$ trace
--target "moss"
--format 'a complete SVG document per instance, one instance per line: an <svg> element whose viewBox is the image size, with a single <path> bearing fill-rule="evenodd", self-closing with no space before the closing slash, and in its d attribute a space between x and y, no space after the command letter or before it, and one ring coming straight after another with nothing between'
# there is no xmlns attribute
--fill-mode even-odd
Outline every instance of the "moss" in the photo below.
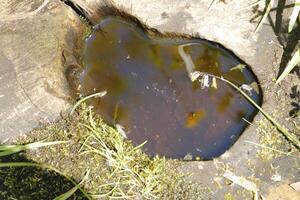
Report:
<svg viewBox="0 0 300 200"><path fill-rule="evenodd" d="M8 199L29 200L36 199L51 200L65 192L71 189L74 185L64 177L59 174L46 170L40 168L32 167L27 167L17 168L11 167L13 168L0 168L0 199ZM2 157L0 162L32 162L20 155L14 154L16 155L10 156ZM86 199L80 192L77 192L71 196L70 199Z"/></svg>
<svg viewBox="0 0 300 200"><path fill-rule="evenodd" d="M29 134L18 140L18 143L25 143L42 140L46 138L47 141L69 141L68 143L45 147L27 151L25 155L28 159L54 167L65 174L79 182L87 171L90 171L88 178L82 185L87 192L94 195L95 199L105 199L111 197L149 199L201 199L209 192L206 188L199 184L187 181L187 174L181 173L178 169L182 162L179 161L156 157L150 158L138 148L134 147L129 140L125 139L116 129L108 125L97 115L83 105L77 112L55 123L49 124L33 131Z"/></svg>
<svg viewBox="0 0 300 200"><path fill-rule="evenodd" d="M262 159L262 160L267 162L272 160L281 156L287 156L277 151L280 151L288 153L292 153L293 151L297 151L293 145L286 140L283 136L268 120L264 119L263 119L258 122L257 132L259 135L259 143L269 148L258 147L260 148L257 152L257 156ZM271 149L275 149L275 151L273 150Z"/></svg>
<svg viewBox="0 0 300 200"><path fill-rule="evenodd" d="M230 193L228 193L224 195L224 200L235 200L234 196Z"/></svg>

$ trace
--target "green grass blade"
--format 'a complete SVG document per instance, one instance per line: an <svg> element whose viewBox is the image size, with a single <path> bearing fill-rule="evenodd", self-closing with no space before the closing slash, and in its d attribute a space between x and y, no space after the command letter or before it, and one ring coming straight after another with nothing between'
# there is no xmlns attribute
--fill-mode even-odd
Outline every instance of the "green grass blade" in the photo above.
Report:
<svg viewBox="0 0 300 200"><path fill-rule="evenodd" d="M89 99L94 97L97 98L105 96L107 93L106 91L102 91L102 92L95 93L82 98L83 99L81 99L75 104L70 113L71 114L75 113L74 112L80 104Z"/></svg>
<svg viewBox="0 0 300 200"><path fill-rule="evenodd" d="M70 142L68 141L53 141L49 142L38 142L32 143L25 145L26 150L29 149L38 148L48 146L60 144L64 144Z"/></svg>
<svg viewBox="0 0 300 200"><path fill-rule="evenodd" d="M76 187L82 192L87 199L91 200L91 198L80 186L80 185L88 176L90 171L87 172L85 176L79 184L77 184L74 180L70 178L66 175L58 170L50 166L43 164L34 163L26 162L0 162L0 168L11 167L36 167L50 170L55 172L59 174L64 177L75 185L75 187L71 189L71 190L75 188Z"/></svg>
<svg viewBox="0 0 300 200"><path fill-rule="evenodd" d="M291 15L288 28L288 32L290 33L293 29L297 20L299 13L300 9L299 2L300 4L300 0L295 0L295 3L292 14Z"/></svg>
<svg viewBox="0 0 300 200"><path fill-rule="evenodd" d="M23 151L35 148L38 148L53 145L66 143L69 141L59 141L47 142L39 141L41 142L36 142L24 145L0 145L0 157L6 156L9 155Z"/></svg>
<svg viewBox="0 0 300 200"><path fill-rule="evenodd" d="M20 146L16 146L16 147L2 151L0 153L0 157L1 157L13 154L20 152L24 150L24 147Z"/></svg>
<svg viewBox="0 0 300 200"><path fill-rule="evenodd" d="M5 163L0 162L0 168L9 167L37 167L44 168L44 166L40 164L27 162L3 162Z"/></svg>
<svg viewBox="0 0 300 200"><path fill-rule="evenodd" d="M10 150L16 147L18 145L0 145L0 151L5 151Z"/></svg>
<svg viewBox="0 0 300 200"><path fill-rule="evenodd" d="M78 185L77 185L65 193L55 198L54 200L66 200L72 196L78 189Z"/></svg>
<svg viewBox="0 0 300 200"><path fill-rule="evenodd" d="M260 29L262 25L265 21L268 15L274 4L275 0L270 0L266 6L265 9L264 13L262 17L255 30L255 33Z"/></svg>
<svg viewBox="0 0 300 200"><path fill-rule="evenodd" d="M62 194L55 198L53 199L56 200L66 200L72 196L80 187L80 186L87 178L90 172L90 170L89 170L84 177L80 183L75 185L75 186L65 193Z"/></svg>
<svg viewBox="0 0 300 200"><path fill-rule="evenodd" d="M276 84L277 84L285 78L293 69L298 63L299 65L300 59L300 49L298 49L295 54L294 54L292 58L283 72L279 77L276 82Z"/></svg>

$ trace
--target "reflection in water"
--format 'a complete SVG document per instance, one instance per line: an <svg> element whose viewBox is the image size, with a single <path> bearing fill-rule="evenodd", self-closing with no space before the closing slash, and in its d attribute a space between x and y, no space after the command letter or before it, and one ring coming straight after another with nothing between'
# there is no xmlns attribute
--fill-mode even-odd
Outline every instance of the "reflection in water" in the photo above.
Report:
<svg viewBox="0 0 300 200"><path fill-rule="evenodd" d="M198 111L196 112L192 112L188 113L187 117L186 118L186 122L185 124L187 128L192 128L196 126L200 123L200 120L204 117L205 113L204 111Z"/></svg>
<svg viewBox="0 0 300 200"><path fill-rule="evenodd" d="M85 70L80 79L81 86L80 92L84 95L103 90L108 92L104 98L98 99L93 99L89 101L106 121L113 124L117 123L125 127L128 131L127 136L137 145L147 140L144 150L151 155L162 155L173 158L182 158L188 154L205 159L210 159L220 155L232 145L248 124L241 117L250 121L257 112L252 105L245 100L239 93L225 83L217 81L217 88L201 88L201 82L191 82L189 75L194 70L205 72L224 77L240 86L244 84L248 85L253 84L257 85L255 77L249 68L237 69L232 68L241 63L238 59L225 49L206 41L198 39L162 38L151 38L140 28L134 24L115 17L110 17L101 21L100 25L102 32L94 31L87 40L84 55ZM261 96L253 91L252 97L260 104Z"/></svg>
<svg viewBox="0 0 300 200"><path fill-rule="evenodd" d="M178 48L178 52L185 64L186 69L187 71L187 73L190 77L190 75L194 70L195 72L195 68L196 68L192 59L190 55L185 53L184 49L183 48L187 46L196 45L200 45L197 43L187 43L189 44L179 45Z"/></svg>
<svg viewBox="0 0 300 200"><path fill-rule="evenodd" d="M217 112L223 113L224 112L229 108L232 103L233 99L233 94L229 92L227 93L223 96L220 99L219 103L217 105Z"/></svg>

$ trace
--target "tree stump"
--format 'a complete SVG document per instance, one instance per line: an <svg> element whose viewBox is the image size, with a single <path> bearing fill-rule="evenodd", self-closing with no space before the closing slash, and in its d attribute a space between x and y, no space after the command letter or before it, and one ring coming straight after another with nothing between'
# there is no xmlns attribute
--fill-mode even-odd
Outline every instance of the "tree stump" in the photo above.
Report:
<svg viewBox="0 0 300 200"><path fill-rule="evenodd" d="M65 69L64 65L63 52L72 52L79 41L80 30L84 29L84 25L70 7L58 0L53 1L45 0L26 0L22 1L14 0L2 0L0 3L0 105L0 142L27 132L38 126L40 122L47 122L52 121L58 118L62 110L68 108L70 99L69 95L67 82L64 73Z"/></svg>

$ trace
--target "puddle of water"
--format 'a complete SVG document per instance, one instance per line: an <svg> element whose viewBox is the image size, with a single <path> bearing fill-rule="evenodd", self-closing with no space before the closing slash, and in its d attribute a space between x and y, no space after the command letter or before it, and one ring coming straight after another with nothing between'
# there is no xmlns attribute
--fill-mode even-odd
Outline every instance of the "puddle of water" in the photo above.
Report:
<svg viewBox="0 0 300 200"><path fill-rule="evenodd" d="M133 23L125 21L116 17L110 17L102 20L98 25L99 31L94 31L86 41L84 53L85 68L80 78L81 87L79 92L84 95L105 90L109 93L101 99L91 99L88 103L93 105L96 111L109 123L122 125L127 130L127 136L136 145L148 140L143 149L150 155L159 155L171 158L183 158L188 155L195 159L199 157L204 160L211 159L224 153L238 138L248 125L243 118L251 121L257 111L245 98L226 83L216 80L217 88L203 88L201 82L191 82L188 72L196 70L222 76L240 86L244 84L258 88L255 76L249 68L232 68L242 63L241 61L224 48L204 40L196 39L168 38L156 38L150 37L140 28ZM261 96L256 89L251 91L251 97L261 105Z"/></svg>

